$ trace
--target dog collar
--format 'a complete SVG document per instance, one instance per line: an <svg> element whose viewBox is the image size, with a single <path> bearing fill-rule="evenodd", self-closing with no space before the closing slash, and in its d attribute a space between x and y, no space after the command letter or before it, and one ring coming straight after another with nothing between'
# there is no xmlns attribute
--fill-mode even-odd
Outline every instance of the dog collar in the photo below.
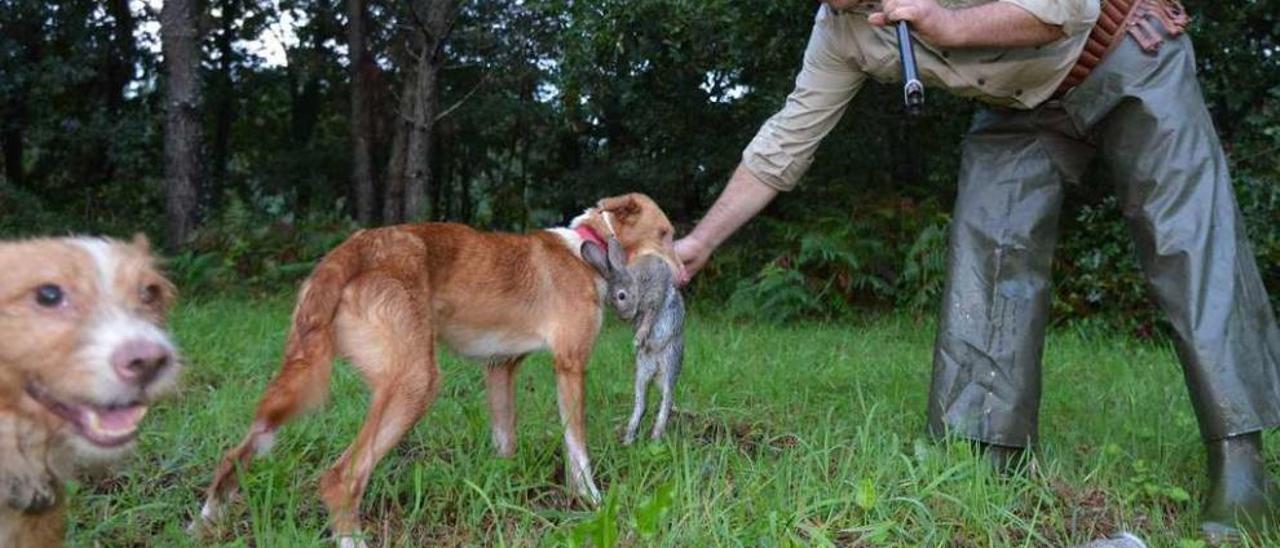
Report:
<svg viewBox="0 0 1280 548"><path fill-rule="evenodd" d="M607 249L607 245L597 232L588 225L583 224L574 228L575 232L585 241L590 241L600 246L602 250Z"/></svg>

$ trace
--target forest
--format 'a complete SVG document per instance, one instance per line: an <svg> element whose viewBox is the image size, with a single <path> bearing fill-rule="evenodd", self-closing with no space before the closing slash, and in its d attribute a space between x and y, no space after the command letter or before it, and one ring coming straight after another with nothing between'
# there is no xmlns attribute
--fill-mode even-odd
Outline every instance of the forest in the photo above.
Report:
<svg viewBox="0 0 1280 548"><path fill-rule="evenodd" d="M654 197L683 231L705 213L756 130L791 90L817 4L760 0L528 1L386 0L127 0L52 2L0 0L0 235L145 232L165 247L173 275L185 292L278 292L292 287L325 251L356 228L422 220L456 221L490 229L524 231L560 224L603 196L636 190ZM726 246L690 288L695 306L777 319L840 317L860 310L903 309L928 314L941 289L946 232L963 134L976 104L933 91L923 117L905 118L895 86L869 85L856 99L796 192L784 196ZM1231 160L1237 196L1271 295L1280 290L1280 1L1222 2L1186 1L1204 94ZM1158 326L1106 173L1100 169L1070 190L1055 267L1057 321L1103 317L1145 334Z"/></svg>

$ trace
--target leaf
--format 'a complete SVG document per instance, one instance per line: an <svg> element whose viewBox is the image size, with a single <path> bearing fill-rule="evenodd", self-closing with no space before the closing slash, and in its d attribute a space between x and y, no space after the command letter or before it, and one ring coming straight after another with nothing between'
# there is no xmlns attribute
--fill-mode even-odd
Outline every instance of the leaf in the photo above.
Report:
<svg viewBox="0 0 1280 548"><path fill-rule="evenodd" d="M1176 486L1166 486L1164 495L1175 502L1188 502L1191 498L1188 492L1181 488Z"/></svg>
<svg viewBox="0 0 1280 548"><path fill-rule="evenodd" d="M611 548L617 543L617 501L614 492L610 491L606 496L604 503L592 518L577 525L573 530L571 542L575 546L594 546L598 548Z"/></svg>
<svg viewBox="0 0 1280 548"><path fill-rule="evenodd" d="M640 536L645 539L650 539L658 533L663 519L673 505L673 496L674 486L671 481L657 487L653 494L640 503L634 511L635 529Z"/></svg>
<svg viewBox="0 0 1280 548"><path fill-rule="evenodd" d="M860 484L857 492L855 496L855 502L859 507L865 511L869 511L875 507L877 500L877 495L874 483L870 478L864 478Z"/></svg>

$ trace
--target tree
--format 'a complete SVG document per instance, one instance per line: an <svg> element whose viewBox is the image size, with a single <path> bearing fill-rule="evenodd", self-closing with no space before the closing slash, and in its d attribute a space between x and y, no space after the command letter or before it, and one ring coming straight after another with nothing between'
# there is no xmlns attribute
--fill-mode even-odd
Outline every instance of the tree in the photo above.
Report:
<svg viewBox="0 0 1280 548"><path fill-rule="evenodd" d="M377 67L368 52L366 45L366 0L347 0L348 15L347 32L351 86L351 98L350 123L352 147L352 192L354 196L356 220L365 226L374 222L375 201L372 148L374 138L371 100L372 92L372 81Z"/></svg>
<svg viewBox="0 0 1280 548"><path fill-rule="evenodd" d="M405 72L393 146L402 148L393 149L388 182L387 199L384 210L384 221L389 223L426 218L431 212L428 198L432 183L431 160L435 123L439 109L439 76L445 60L445 46L457 15L458 5L457 0L417 0L408 6L410 30L405 33L406 45L403 56L413 67Z"/></svg>
<svg viewBox="0 0 1280 548"><path fill-rule="evenodd" d="M213 38L217 62L210 79L210 107L213 117L213 133L210 145L209 178L204 183L199 202L203 208L216 209L221 189L227 188L228 167L231 151L231 130L236 117L236 83L233 72L237 59L234 44L237 38L237 26L241 10L241 0L219 0L218 5L221 11L218 29Z"/></svg>
<svg viewBox="0 0 1280 548"><path fill-rule="evenodd" d="M201 93L199 73L200 55L196 0L167 0L161 11L161 33L166 75L165 180L167 244L171 251L179 249L187 243L193 232L198 219L198 195L201 184L201 151L203 140L203 130L199 116Z"/></svg>

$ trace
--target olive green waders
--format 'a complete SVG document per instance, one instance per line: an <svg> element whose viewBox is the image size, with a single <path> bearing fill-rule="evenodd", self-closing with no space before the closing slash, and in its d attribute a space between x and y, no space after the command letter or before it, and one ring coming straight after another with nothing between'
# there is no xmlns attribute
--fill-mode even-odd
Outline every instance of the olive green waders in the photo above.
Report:
<svg viewBox="0 0 1280 548"><path fill-rule="evenodd" d="M991 109L978 114L966 139L949 246L948 275L934 359L934 373L928 405L929 431L1007 447L1023 447L1036 440L1044 333L1050 309L1050 270L1065 182L1078 181L1090 162L1100 158L1110 170L1147 279L1176 334L1176 347L1204 440L1213 441L1280 425L1280 335L1240 220L1223 153L1197 83L1193 50L1188 37L1165 35L1162 47L1148 54L1127 35L1082 84L1063 97L1029 111Z"/></svg>

